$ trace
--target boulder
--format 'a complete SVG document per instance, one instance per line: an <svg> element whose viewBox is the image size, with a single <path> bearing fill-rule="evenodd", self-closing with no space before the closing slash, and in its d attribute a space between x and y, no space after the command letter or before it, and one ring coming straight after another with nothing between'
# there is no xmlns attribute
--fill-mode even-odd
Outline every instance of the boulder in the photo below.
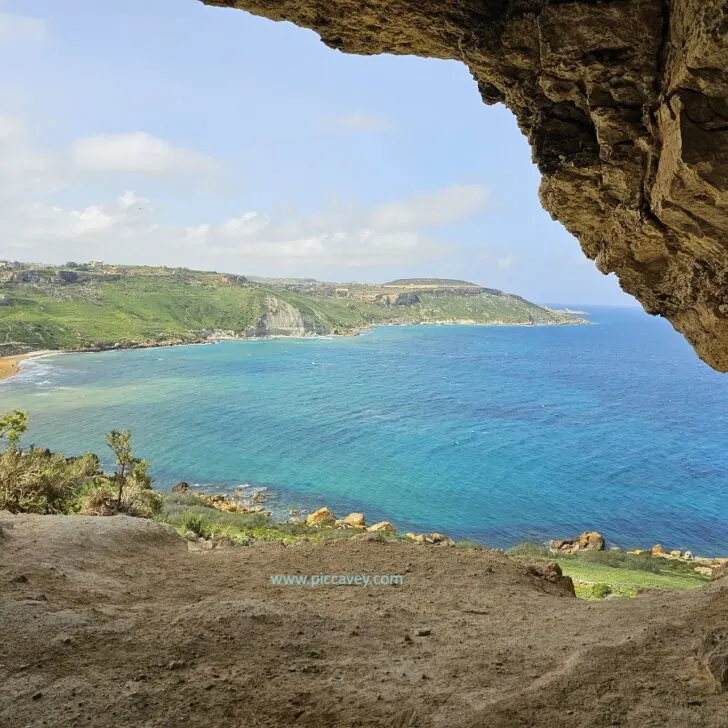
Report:
<svg viewBox="0 0 728 728"><path fill-rule="evenodd" d="M679 550L672 550L669 555L673 558L681 559L683 556L681 551Z"/></svg>
<svg viewBox="0 0 728 728"><path fill-rule="evenodd" d="M653 556L662 555L665 553L662 546L659 544L657 544L652 547L650 551Z"/></svg>
<svg viewBox="0 0 728 728"><path fill-rule="evenodd" d="M552 552L573 553L578 553L583 551L594 550L604 551L606 545L604 537L600 533L593 531L586 531L574 539L564 540L552 540L550 543L550 548Z"/></svg>
<svg viewBox="0 0 728 728"><path fill-rule="evenodd" d="M343 524L352 527L357 528L361 528L366 526L365 517L363 513L358 513L354 512L349 514L342 519Z"/></svg>
<svg viewBox="0 0 728 728"><path fill-rule="evenodd" d="M388 533L396 535L397 532L395 527L391 523L387 521L383 521L368 527L367 530L368 532L377 533Z"/></svg>
<svg viewBox="0 0 728 728"><path fill-rule="evenodd" d="M323 526L332 526L336 524L336 517L328 508L324 506L313 513L309 514L306 520L306 525Z"/></svg>
<svg viewBox="0 0 728 728"><path fill-rule="evenodd" d="M449 540L448 537L440 533L434 532L436 533L431 533L426 536L425 540L430 543L441 543Z"/></svg>
<svg viewBox="0 0 728 728"><path fill-rule="evenodd" d="M416 534L409 532L405 534L405 537L413 541L423 543L425 542L426 538L424 534Z"/></svg>
<svg viewBox="0 0 728 728"><path fill-rule="evenodd" d="M555 585L558 589L559 596L575 596L575 591L573 582L570 577L563 575L562 571L559 565L555 562L534 561L526 563L526 572L535 577L542 582Z"/></svg>
<svg viewBox="0 0 728 728"><path fill-rule="evenodd" d="M190 490L190 486L187 482L183 481L178 483L172 487L172 493L180 493L187 492Z"/></svg>

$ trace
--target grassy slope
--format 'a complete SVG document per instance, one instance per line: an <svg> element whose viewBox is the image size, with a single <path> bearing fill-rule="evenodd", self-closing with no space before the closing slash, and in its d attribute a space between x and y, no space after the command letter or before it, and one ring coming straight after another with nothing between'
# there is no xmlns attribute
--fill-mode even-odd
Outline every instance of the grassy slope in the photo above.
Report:
<svg viewBox="0 0 728 728"><path fill-rule="evenodd" d="M195 340L205 328L245 332L266 311L266 299L273 295L326 323L333 332L345 333L367 325L381 323L403 323L423 321L471 320L480 323L560 323L565 318L514 296L497 296L486 293L468 296L421 294L419 303L411 306L390 306L320 294L284 290L265 285L234 285L220 284L202 277L191 280L135 274L112 281L95 280L71 285L17 286L0 286L0 296L8 295L13 305L0 306L0 353L10 354L32 349L70 349L119 342L145 343L158 341Z"/></svg>
<svg viewBox="0 0 728 728"><path fill-rule="evenodd" d="M584 582L588 584L608 584L615 593L639 589L659 589L682 590L696 588L703 585L710 580L696 573L692 575L673 572L668 570L659 573L615 567L599 564L595 564L563 559L556 559L564 573L576 581Z"/></svg>
<svg viewBox="0 0 728 728"><path fill-rule="evenodd" d="M0 342L19 341L40 348L72 348L96 342L135 341L150 341L173 338L194 339L200 330L206 328L243 328L252 324L262 312L267 294L262 290L223 286L195 285L180 281L156 281L139 278L112 282L100 282L64 287L55 295L28 287L0 290L12 298L13 305L0 308Z"/></svg>
<svg viewBox="0 0 728 728"><path fill-rule="evenodd" d="M508 553L518 558L532 558L557 562L565 575L570 576L576 583L577 595L589 599L596 598L600 588L607 585L609 593L618 596L635 596L640 590L651 589L685 590L699 587L710 581L708 577L695 573L695 563L654 557L647 553L635 555L622 550L597 552L585 552L581 554L554 557L544 545L532 543L524 543L511 548Z"/></svg>

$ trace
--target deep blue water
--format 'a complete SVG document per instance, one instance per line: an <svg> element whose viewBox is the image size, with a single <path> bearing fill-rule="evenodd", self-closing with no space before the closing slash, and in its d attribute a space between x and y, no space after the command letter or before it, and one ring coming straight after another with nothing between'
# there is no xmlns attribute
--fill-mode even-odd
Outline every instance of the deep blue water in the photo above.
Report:
<svg viewBox="0 0 728 728"><path fill-rule="evenodd" d="M638 309L591 309L594 326L503 328L418 326L381 328L354 338L229 342L213 345L61 356L27 363L21 375L0 384L0 408L22 407L31 413L31 441L70 453L88 450L104 453L103 433L113 428L131 428L138 454L150 460L159 487L183 480L222 488L248 482L271 486L285 502L311 508L326 504L339 513L362 509L370 521L387 518L404 530L436 530L501 546L528 539L570 536L586 529L598 529L613 543L624 546L658 543L711 555L728 553L728 379L705 366L665 321L648 317Z"/></svg>

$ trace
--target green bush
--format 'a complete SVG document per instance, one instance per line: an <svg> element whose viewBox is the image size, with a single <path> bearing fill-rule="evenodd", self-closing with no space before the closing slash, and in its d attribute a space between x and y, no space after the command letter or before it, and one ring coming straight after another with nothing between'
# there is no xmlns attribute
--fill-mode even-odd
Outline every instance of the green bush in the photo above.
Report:
<svg viewBox="0 0 728 728"><path fill-rule="evenodd" d="M118 499L118 490L115 484L109 480L98 480L92 485L81 489L75 497L73 506L67 511L83 515L108 516L122 514L145 518L149 518L157 514L161 507L161 496L153 491L149 486L137 483L130 479L124 488L122 494L121 503Z"/></svg>
<svg viewBox="0 0 728 728"><path fill-rule="evenodd" d="M651 572L656 574L668 572L694 574L694 563L653 556L649 553L633 554L623 550L614 549L606 551L587 551L574 557L582 561L590 563L597 563L601 565L632 570Z"/></svg>
<svg viewBox="0 0 728 728"><path fill-rule="evenodd" d="M13 447L9 447L0 454L0 510L7 510L13 513L25 512L43 514L58 514L71 512L79 490L93 481L98 469L98 461L95 455L89 454L75 458L65 458L62 453L54 453L44 449L19 450Z"/></svg>
<svg viewBox="0 0 728 728"><path fill-rule="evenodd" d="M146 462L131 455L131 433L113 431L106 436L115 456L118 471L111 476L99 472L99 459L93 454L67 458L61 453L39 448L23 449L18 446L22 434L26 432L28 421L27 414L20 410L0 414L0 443L5 445L0 454L0 509L17 513L110 515L121 513L141 517L150 517L159 512L162 504L161 497L152 490Z"/></svg>
<svg viewBox="0 0 728 728"><path fill-rule="evenodd" d="M475 550L483 550L485 547L480 543L467 539L461 539L463 540L456 541L455 544L456 548Z"/></svg>
<svg viewBox="0 0 728 728"><path fill-rule="evenodd" d="M548 547L543 544L532 542L525 542L516 545L507 550L507 553L512 556L531 557L547 557L554 558Z"/></svg>
<svg viewBox="0 0 728 728"><path fill-rule="evenodd" d="M188 511L183 515L181 525L185 531L189 531L202 538L208 538L212 535L213 530L205 520L203 516L190 511Z"/></svg>

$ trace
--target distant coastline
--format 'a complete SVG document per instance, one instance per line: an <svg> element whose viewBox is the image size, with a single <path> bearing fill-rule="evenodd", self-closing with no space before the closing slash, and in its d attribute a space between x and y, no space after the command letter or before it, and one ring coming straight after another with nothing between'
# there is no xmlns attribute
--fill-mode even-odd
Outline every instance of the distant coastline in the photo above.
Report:
<svg viewBox="0 0 728 728"><path fill-rule="evenodd" d="M109 351L166 348L213 344L229 341L260 341L276 339L315 340L352 337L377 328L416 326L469 326L483 328L514 327L553 327L592 324L588 319L574 319L569 321L549 322L514 322L494 321L485 323L472 320L461 320L396 322L378 323L361 327L347 333L311 334L270 334L258 336L223 334L189 340L178 340L159 342L120 342L59 350L40 350L0 357L0 381L7 379L19 373L24 361L63 354L98 353Z"/></svg>
<svg viewBox="0 0 728 728"><path fill-rule="evenodd" d="M56 266L0 261L0 319L6 339L0 343L0 354L13 357L32 350L89 351L202 343L216 339L255 339L276 336L352 336L379 324L410 325L414 324L500 326L565 325L588 323L582 318L555 308L543 307L518 295L464 281L426 278L401 279L384 283L336 283L299 279L252 280L240 275L176 268L105 265L97 262Z"/></svg>

